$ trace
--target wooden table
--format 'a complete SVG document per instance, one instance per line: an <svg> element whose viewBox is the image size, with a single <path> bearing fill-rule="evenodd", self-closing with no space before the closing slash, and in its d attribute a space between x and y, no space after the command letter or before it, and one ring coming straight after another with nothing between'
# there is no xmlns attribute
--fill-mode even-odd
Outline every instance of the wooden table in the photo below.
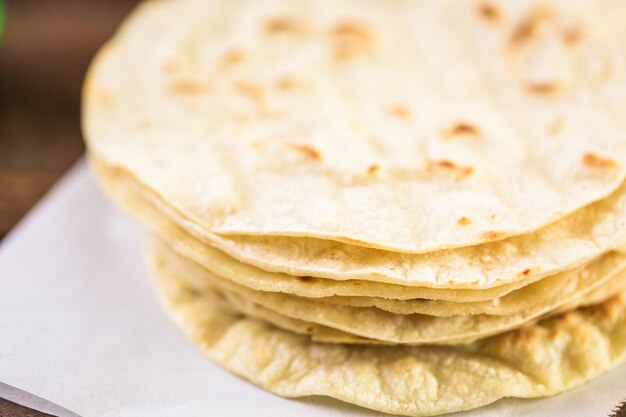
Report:
<svg viewBox="0 0 626 417"><path fill-rule="evenodd" d="M6 32L0 46L0 240L83 152L79 118L80 89L86 68L96 50L109 37L119 22L134 6L135 0L54 0L13 0L8 3ZM0 416L7 417L46 416L0 398Z"/></svg>

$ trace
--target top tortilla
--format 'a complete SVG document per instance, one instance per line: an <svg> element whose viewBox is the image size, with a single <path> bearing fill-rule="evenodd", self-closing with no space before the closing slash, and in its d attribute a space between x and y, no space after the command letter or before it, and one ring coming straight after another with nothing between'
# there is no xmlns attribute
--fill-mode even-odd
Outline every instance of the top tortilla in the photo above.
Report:
<svg viewBox="0 0 626 417"><path fill-rule="evenodd" d="M624 32L617 17L626 13L625 2L492 1L486 10L483 2L442 0L394 2L378 0L239 0L161 0L144 3L100 54L90 72L85 92L84 127L90 151L108 164L124 168L198 226L217 234L310 237L399 252L421 253L483 243L532 232L614 192L626 176L626 139L620 114L626 103Z"/></svg>

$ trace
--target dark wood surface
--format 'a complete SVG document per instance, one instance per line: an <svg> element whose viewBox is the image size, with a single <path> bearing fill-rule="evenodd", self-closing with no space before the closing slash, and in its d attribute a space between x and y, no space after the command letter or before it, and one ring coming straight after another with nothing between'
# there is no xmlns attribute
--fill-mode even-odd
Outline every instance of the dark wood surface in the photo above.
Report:
<svg viewBox="0 0 626 417"><path fill-rule="evenodd" d="M5 33L0 45L0 240L84 151L81 135L79 119L80 88L87 66L100 45L110 36L120 21L132 8L136 2L132 0L8 0L7 5L7 23ZM0 417L46 416L0 398Z"/></svg>

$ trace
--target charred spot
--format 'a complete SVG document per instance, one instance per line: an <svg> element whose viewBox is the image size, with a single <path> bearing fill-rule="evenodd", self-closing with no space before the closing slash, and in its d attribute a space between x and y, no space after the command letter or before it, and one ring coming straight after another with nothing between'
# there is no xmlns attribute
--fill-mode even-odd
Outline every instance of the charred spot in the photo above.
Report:
<svg viewBox="0 0 626 417"><path fill-rule="evenodd" d="M390 115L400 119L407 120L411 118L411 114L409 110L405 106L397 105L396 106L392 106L388 108L388 112Z"/></svg>
<svg viewBox="0 0 626 417"><path fill-rule="evenodd" d="M298 276L297 278L299 281L309 283L314 281L315 279L314 277L308 276Z"/></svg>
<svg viewBox="0 0 626 417"><path fill-rule="evenodd" d="M367 168L367 174L372 175L374 175L379 171L380 167L379 165L375 164L371 165Z"/></svg>
<svg viewBox="0 0 626 417"><path fill-rule="evenodd" d="M369 49L373 41L373 37L370 32L368 26L360 22L352 21L339 22L331 29L330 34L333 38L334 54L336 58L341 59L352 57L354 55L365 52Z"/></svg>
<svg viewBox="0 0 626 417"><path fill-rule="evenodd" d="M553 82L541 82L539 83L530 83L526 84L526 89L530 94L544 95L553 94L559 91L560 87L559 83Z"/></svg>
<svg viewBox="0 0 626 417"><path fill-rule="evenodd" d="M582 164L588 168L601 169L609 169L614 168L616 164L612 159L599 156L591 152L586 152L582 157Z"/></svg>
<svg viewBox="0 0 626 417"><path fill-rule="evenodd" d="M306 32L306 28L304 24L297 19L290 17L283 16L281 17L277 17L271 18L265 22L264 27L265 33L270 34L301 34Z"/></svg>
<svg viewBox="0 0 626 417"><path fill-rule="evenodd" d="M427 170L432 172L435 171L444 172L450 175L457 180L465 179L472 174L474 170L473 167L468 167L460 166L451 161L447 160L441 160L437 161L427 161Z"/></svg>
<svg viewBox="0 0 626 417"><path fill-rule="evenodd" d="M509 40L509 46L513 48L518 48L536 36L539 28L543 22L551 18L552 14L551 10L545 7L537 7L529 12L514 29Z"/></svg>
<svg viewBox="0 0 626 417"><path fill-rule="evenodd" d="M471 221L468 217L464 216L462 217L461 217L457 220L457 224L464 226L468 225L472 222Z"/></svg>
<svg viewBox="0 0 626 417"><path fill-rule="evenodd" d="M574 45L580 42L583 36L583 31L582 27L578 25L574 25L563 30L561 36L564 43L568 45Z"/></svg>
<svg viewBox="0 0 626 417"><path fill-rule="evenodd" d="M321 154L315 149L307 145L297 144L287 144L287 148L295 151L299 154L306 159L313 161L321 161Z"/></svg>
<svg viewBox="0 0 626 417"><path fill-rule="evenodd" d="M362 41L371 41L372 39L369 29L366 25L360 22L352 21L348 21L344 22L340 22L332 29L331 34L337 37L348 37L361 40Z"/></svg>
<svg viewBox="0 0 626 417"><path fill-rule="evenodd" d="M525 268L527 269L523 270L521 274L524 276L528 276L530 274L531 270L530 268Z"/></svg>
<svg viewBox="0 0 626 417"><path fill-rule="evenodd" d="M480 136L481 132L479 128L469 123L465 122L458 122L452 126L444 132L444 137L469 136Z"/></svg>
<svg viewBox="0 0 626 417"><path fill-rule="evenodd" d="M170 93L184 95L204 94L211 91L210 86L206 83L201 82L193 80L188 80L182 79L171 82L168 86L168 90Z"/></svg>
<svg viewBox="0 0 626 417"><path fill-rule="evenodd" d="M481 234L481 239L487 241L493 241L498 240L504 237L504 234L500 232L496 231L488 231Z"/></svg>
<svg viewBox="0 0 626 417"><path fill-rule="evenodd" d="M483 18L483 19L492 23L498 22L501 18L501 14L499 10L493 5L489 3L481 3L478 8L478 12L479 16Z"/></svg>

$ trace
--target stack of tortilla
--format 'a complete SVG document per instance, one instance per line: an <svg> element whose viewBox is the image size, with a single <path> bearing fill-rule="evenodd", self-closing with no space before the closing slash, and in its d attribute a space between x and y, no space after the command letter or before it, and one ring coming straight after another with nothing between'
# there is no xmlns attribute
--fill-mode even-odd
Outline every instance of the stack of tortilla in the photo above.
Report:
<svg viewBox="0 0 626 417"><path fill-rule="evenodd" d="M324 395L380 411L416 416L433 415L478 407L505 397L535 397L555 394L579 385L618 365L626 356L626 255L619 250L626 245L626 36L626 2L618 1L289 0L155 0L142 4L95 60L85 85L84 126L92 165L106 192L149 230L149 257L157 285L174 319L211 360L258 385L286 397Z"/></svg>

